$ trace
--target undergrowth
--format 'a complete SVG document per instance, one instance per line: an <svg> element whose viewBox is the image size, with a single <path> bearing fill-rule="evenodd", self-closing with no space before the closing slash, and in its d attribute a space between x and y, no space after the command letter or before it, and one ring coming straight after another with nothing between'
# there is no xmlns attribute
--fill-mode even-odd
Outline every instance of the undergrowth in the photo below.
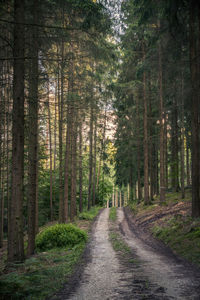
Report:
<svg viewBox="0 0 200 300"><path fill-rule="evenodd" d="M28 259L26 259L24 263L18 264L13 264L8 267L13 271L0 277L0 299L8 300L11 299L21 299L42 300L51 295L61 288L66 281L68 276L72 273L74 269L74 265L79 261L82 253L85 247L85 241L71 248L59 249L54 249L47 252L43 252L36 255Z"/></svg>
<svg viewBox="0 0 200 300"><path fill-rule="evenodd" d="M102 210L102 207L96 206L92 207L89 211L85 211L79 214L78 218L81 220L93 220L96 216L98 213L101 208Z"/></svg>
<svg viewBox="0 0 200 300"><path fill-rule="evenodd" d="M69 276L73 273L75 266L80 260L86 244L87 236L86 232L89 230L91 222L98 213L101 208L99 207L93 207L90 211L84 212L76 219L76 224L79 224L85 231L82 230L71 224L52 224L43 226L41 232L37 237L36 241L37 249L37 253L30 258L26 259L23 263L17 264L9 264L5 270L1 272L0 281L0 300L7 300L23 299L30 300L43 300L52 295L62 288L63 284L67 281Z"/></svg>
<svg viewBox="0 0 200 300"><path fill-rule="evenodd" d="M170 246L174 251L183 257L196 264L200 265L200 250L199 252L200 246L200 219L191 219L193 218L180 215L176 215L163 224L163 226L154 226L152 230L155 237L159 238L161 240L166 244Z"/></svg>

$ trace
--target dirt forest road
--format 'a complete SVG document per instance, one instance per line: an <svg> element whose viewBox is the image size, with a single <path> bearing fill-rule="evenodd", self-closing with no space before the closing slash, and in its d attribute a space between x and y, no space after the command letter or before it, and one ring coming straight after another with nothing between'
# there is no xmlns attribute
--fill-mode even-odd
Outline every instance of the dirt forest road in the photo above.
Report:
<svg viewBox="0 0 200 300"><path fill-rule="evenodd" d="M103 300L114 299L131 299L138 300L142 299L157 300L161 299L200 300L200 271L185 263L177 258L166 248L160 247L158 243L152 239L145 243L145 237L138 233L127 214L124 214L124 209L118 208L118 222L116 228L117 233L120 234L131 250L130 254L126 258L122 255L116 254L109 239L109 209L103 209L94 225L91 241L88 248L89 256L89 260L81 273L80 277L74 278L72 282L64 287L64 289L52 299L87 300L99 299Z"/></svg>

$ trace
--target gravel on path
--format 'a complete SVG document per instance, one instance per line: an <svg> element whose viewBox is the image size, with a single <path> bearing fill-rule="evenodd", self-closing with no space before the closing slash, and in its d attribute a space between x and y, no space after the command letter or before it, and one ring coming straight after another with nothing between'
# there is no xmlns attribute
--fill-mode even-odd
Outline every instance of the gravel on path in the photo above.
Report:
<svg viewBox="0 0 200 300"><path fill-rule="evenodd" d="M200 300L200 273L197 269L196 273L191 266L183 263L181 260L176 259L169 250L164 246L160 247L154 239L149 238L147 243L145 243L146 236L143 236L142 233L136 229L125 209L118 207L118 220L116 224L111 226L109 222L109 209L105 208L101 212L97 220L94 225L90 242L86 250L85 264L79 268L79 272L75 273L73 280L67 283L62 290L51 298L53 300L57 299L62 300L68 299L73 300L107 300L112 299L117 300L121 299L132 300L167 300L171 299L184 300ZM130 248L130 253L125 255L119 251L115 253L109 239L109 230L114 231L123 239Z"/></svg>

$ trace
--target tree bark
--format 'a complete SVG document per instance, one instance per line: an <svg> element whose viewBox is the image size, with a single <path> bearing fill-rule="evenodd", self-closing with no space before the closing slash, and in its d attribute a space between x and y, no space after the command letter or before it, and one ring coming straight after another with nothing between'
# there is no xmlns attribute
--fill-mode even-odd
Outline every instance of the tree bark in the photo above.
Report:
<svg viewBox="0 0 200 300"><path fill-rule="evenodd" d="M47 105L48 111L48 117L49 141L49 149L50 167L50 221L53 221L53 176L52 171L53 167L52 156L52 138L51 121L51 112L50 105L49 92L50 94L49 87L49 81L48 83L48 101Z"/></svg>
<svg viewBox="0 0 200 300"><path fill-rule="evenodd" d="M144 70L143 77L143 92L144 110L144 200L145 204L149 204L149 174L148 149L148 107L147 103L146 86L146 73ZM142 46L143 58L143 63L145 60L145 55L144 42L143 40Z"/></svg>
<svg viewBox="0 0 200 300"><path fill-rule="evenodd" d="M165 201L165 188L166 190L165 183L165 173L164 154L164 124L165 120L164 113L163 96L162 77L162 56L161 43L159 40L158 49L158 71L159 91L159 97L160 117L160 201L161 203ZM160 30L160 21L158 21L158 27Z"/></svg>
<svg viewBox="0 0 200 300"><path fill-rule="evenodd" d="M182 69L181 76L181 112L181 195L183 200L185 197L185 145L184 140L185 142L185 138L184 117L184 91L183 93L184 85L183 71Z"/></svg>
<svg viewBox="0 0 200 300"><path fill-rule="evenodd" d="M61 67L60 76L58 75L58 99L59 119L59 222L62 223L64 222L64 207L63 188L63 141L62 143L63 137L63 115L64 95L64 42L62 38L61 49ZM60 82L60 77L61 75L61 85ZM63 24L64 22L64 16L63 18Z"/></svg>
<svg viewBox="0 0 200 300"><path fill-rule="evenodd" d="M97 135L97 116L95 116L94 129L94 155L93 172L93 180L92 197L92 203L93 207L95 205L96 191L96 151Z"/></svg>
<svg viewBox="0 0 200 300"><path fill-rule="evenodd" d="M77 115L75 111L75 103L74 106L72 109L72 113L71 132L71 198L70 215L70 219L72 223L76 214L76 184L77 166L76 168L77 160L77 119L76 121Z"/></svg>
<svg viewBox="0 0 200 300"><path fill-rule="evenodd" d="M35 247L36 223L36 210L37 188L37 169L38 136L38 35L37 28L38 27L34 26L31 31L31 38L30 53L31 59L29 69L29 143L28 141L29 146L28 161L29 161L28 176L28 247L27 251L28 257L34 253ZM33 23L37 25L38 9L38 0L33 0Z"/></svg>
<svg viewBox="0 0 200 300"><path fill-rule="evenodd" d="M196 14L197 5L196 1L192 0L190 2L190 10L189 31L190 53L190 67L191 75L192 97L191 111L192 121L192 178L192 217L199 217L200 213L199 180L199 157L200 159L199 152L199 94L198 79L197 75L198 73L197 69L198 63L197 65L196 36L196 30L195 26L196 20L195 16Z"/></svg>
<svg viewBox="0 0 200 300"><path fill-rule="evenodd" d="M88 192L88 211L91 207L92 189L92 182L93 164L93 128L94 116L93 107L91 103L90 114L90 124L89 141L89 174Z"/></svg>
<svg viewBox="0 0 200 300"><path fill-rule="evenodd" d="M12 139L13 142L12 147L12 192L9 207L9 219L8 242L8 262L17 261L22 261L24 257L23 223L23 216L22 212L23 206L23 190L24 168L24 0L14 0L14 40L13 55L14 59L13 70L13 108Z"/></svg>
<svg viewBox="0 0 200 300"><path fill-rule="evenodd" d="M140 168L141 164L140 159L141 161L141 157L140 155L141 151L140 146L141 148L140 137L140 122L139 105L139 92L138 95L136 99L136 108L137 122L136 126L137 138L137 173L138 191L138 200L139 202L142 198L141 181Z"/></svg>
<svg viewBox="0 0 200 300"><path fill-rule="evenodd" d="M83 210L83 206L82 189L83 176L82 161L82 120L80 120L79 129L79 212L82 212Z"/></svg>
<svg viewBox="0 0 200 300"><path fill-rule="evenodd" d="M179 167L178 148L178 123L177 125L178 120L177 101L176 95L175 94L173 101L172 115L171 130L171 183L172 189L174 192L178 192L179 190ZM174 90L176 90L176 86L174 86Z"/></svg>

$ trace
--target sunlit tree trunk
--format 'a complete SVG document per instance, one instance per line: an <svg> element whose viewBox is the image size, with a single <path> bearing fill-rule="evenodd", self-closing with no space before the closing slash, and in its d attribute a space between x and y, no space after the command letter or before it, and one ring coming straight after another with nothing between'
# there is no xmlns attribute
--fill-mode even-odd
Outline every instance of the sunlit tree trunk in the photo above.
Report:
<svg viewBox="0 0 200 300"><path fill-rule="evenodd" d="M91 206L92 190L92 182L93 164L93 129L94 117L94 113L92 104L91 103L90 114L90 124L89 141L89 175L88 192L88 210L89 210Z"/></svg>
<svg viewBox="0 0 200 300"><path fill-rule="evenodd" d="M96 189L96 150L97 144L96 146L97 142L97 116L95 116L94 127L94 155L93 172L93 179L92 196L92 203L93 207L95 205Z"/></svg>
<svg viewBox="0 0 200 300"><path fill-rule="evenodd" d="M82 153L82 120L80 120L79 129L79 211L82 212L83 210L83 206L82 189L83 174L82 163L82 158L83 160Z"/></svg>
<svg viewBox="0 0 200 300"><path fill-rule="evenodd" d="M49 85L49 81L48 83L48 97L47 106L48 112L48 121L49 139L49 149L50 167L50 221L53 221L53 176L52 172L53 168L52 155L52 137L51 120L51 115L50 100L49 93L50 95Z"/></svg>

